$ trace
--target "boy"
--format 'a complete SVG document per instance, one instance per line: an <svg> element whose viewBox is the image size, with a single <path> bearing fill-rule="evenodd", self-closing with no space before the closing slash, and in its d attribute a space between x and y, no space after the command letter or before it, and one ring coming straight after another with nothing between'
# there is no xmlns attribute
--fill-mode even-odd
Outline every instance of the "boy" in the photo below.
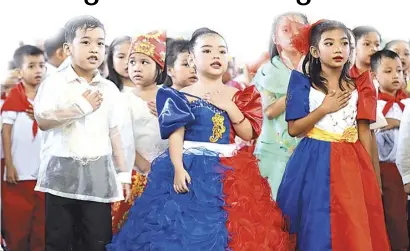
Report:
<svg viewBox="0 0 410 251"><path fill-rule="evenodd" d="M384 127L376 132L376 138L378 146L378 151L380 163L380 170L383 187L383 202L385 214L386 225L392 250L407 250L409 244L407 224L406 203L407 198L403 187L402 178L395 163L396 157L398 136L404 105L401 101L407 97L402 88L402 84L403 72L400 58L395 52L388 50L381 50L372 55L371 60L371 67L374 78L378 81L379 85L378 105L387 121L388 125Z"/></svg>
<svg viewBox="0 0 410 251"><path fill-rule="evenodd" d="M74 250L105 251L105 245L111 241L111 203L124 200L122 184L126 191L126 201L129 197L130 189L132 160L126 163L124 156L133 148L121 141L128 138L122 135L123 128L132 127L124 122L123 116L127 109L120 106L120 93L113 83L103 78L98 71L98 67L103 63L105 51L105 32L103 24L92 16L81 16L70 20L65 27L65 40L64 49L67 55L71 56L71 65L50 76L42 83L35 101L34 113L40 128L45 131L42 146L40 170L36 190L46 192L46 251L68 251L74 240L83 239L83 246ZM117 176L116 169L121 171Z"/></svg>
<svg viewBox="0 0 410 251"><path fill-rule="evenodd" d="M34 192L40 161L41 133L32 115L25 112L32 107L32 103L36 95L37 88L43 79L46 70L45 65L45 57L43 53L39 48L29 45L24 45L16 50L14 54L14 60L21 78L21 82L16 85L10 92L1 109L2 115L3 132L2 133L4 155L5 169L4 181L6 181L3 187L2 202L3 210L2 215L4 236L8 246L9 250L24 250L43 251L45 247L44 227L45 223L44 200L44 193Z"/></svg>
<svg viewBox="0 0 410 251"><path fill-rule="evenodd" d="M60 29L56 35L52 37L45 40L44 45L45 51L47 58L47 75L51 75L53 73L57 71L57 70L67 57L66 53L64 51L63 47L65 40L65 34L64 29Z"/></svg>

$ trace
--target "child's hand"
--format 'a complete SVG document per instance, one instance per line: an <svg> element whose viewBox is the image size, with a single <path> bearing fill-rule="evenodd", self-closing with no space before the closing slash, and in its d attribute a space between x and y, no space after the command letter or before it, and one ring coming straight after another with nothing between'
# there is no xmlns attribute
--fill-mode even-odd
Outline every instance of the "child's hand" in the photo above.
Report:
<svg viewBox="0 0 410 251"><path fill-rule="evenodd" d="M123 184L123 190L125 190L125 202L129 202L131 198L131 188L130 184Z"/></svg>
<svg viewBox="0 0 410 251"><path fill-rule="evenodd" d="M204 96L204 100L205 100L216 107L224 111L230 110L229 109L232 104L234 105L233 101L232 100L228 100L221 95L220 91L217 92L212 94L210 93L206 93Z"/></svg>
<svg viewBox="0 0 410 251"><path fill-rule="evenodd" d="M337 94L335 90L333 90L329 92L329 93L325 98L321 106L327 114L335 112L347 106L349 101L351 97L351 93L348 91L344 91Z"/></svg>
<svg viewBox="0 0 410 251"><path fill-rule="evenodd" d="M190 185L191 181L191 178L187 171L183 168L177 168L175 169L174 182L174 189L176 192L177 193L184 193L189 192L188 186L187 185L187 181Z"/></svg>
<svg viewBox="0 0 410 251"><path fill-rule="evenodd" d="M11 184L17 184L19 179L18 176L18 174L16 168L15 169L14 165L6 165L6 174L7 172L6 178L6 182L10 183Z"/></svg>
<svg viewBox="0 0 410 251"><path fill-rule="evenodd" d="M147 105L150 111L150 113L157 117L158 117L157 109L156 107L156 103L153 101L151 101L147 103Z"/></svg>
<svg viewBox="0 0 410 251"><path fill-rule="evenodd" d="M99 91L98 91L91 93L91 90L88 90L83 93L83 97L87 99L88 103L89 102L93 109L93 111L97 110L100 106L103 100L102 95Z"/></svg>
<svg viewBox="0 0 410 251"><path fill-rule="evenodd" d="M31 118L29 119L35 120L34 115L33 107L30 105L30 108L26 110L26 114Z"/></svg>
<svg viewBox="0 0 410 251"><path fill-rule="evenodd" d="M386 120L388 124L388 125L382 128L381 127L381 131L390 130L390 129L399 128L400 126L400 120L390 118L386 118Z"/></svg>

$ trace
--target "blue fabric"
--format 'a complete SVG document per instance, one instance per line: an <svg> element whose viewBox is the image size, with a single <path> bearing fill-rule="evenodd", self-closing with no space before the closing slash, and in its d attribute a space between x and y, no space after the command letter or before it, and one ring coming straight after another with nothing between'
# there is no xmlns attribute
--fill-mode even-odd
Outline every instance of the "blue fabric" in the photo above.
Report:
<svg viewBox="0 0 410 251"><path fill-rule="evenodd" d="M194 121L195 117L192 113L188 101L183 94L177 91L172 88L167 87L163 87L158 90L156 98L156 103L160 128L161 139L166 139L176 130Z"/></svg>
<svg viewBox="0 0 410 251"><path fill-rule="evenodd" d="M288 163L278 192L277 201L285 216L289 217L290 223L290 233L297 233L298 247L300 251L310 251L314 250L321 251L331 250L330 199L330 161L331 143L308 138L303 138L295 150Z"/></svg>
<svg viewBox="0 0 410 251"><path fill-rule="evenodd" d="M184 168L189 174L192 181L189 187L189 192L185 194L176 194L173 187L174 179L174 167L170 159L169 150L156 159L152 164L152 169L148 176L147 185L142 195L136 200L129 212L128 218L118 234L114 236L111 244L107 245L107 251L199 251L223 251L228 250L228 242L229 238L226 226L227 214L223 207L225 205L222 185L223 173L229 168L220 164L220 160L217 154L204 149L191 149L196 153L184 152L183 157ZM163 138L168 138L172 132L185 125L185 140L209 142L209 138L212 134L212 117L219 112L224 118L224 123L226 131L218 142L229 144L229 120L226 113L218 109L201 99L189 102L183 94L171 88L163 88L158 91L157 102L161 134Z"/></svg>
<svg viewBox="0 0 410 251"><path fill-rule="evenodd" d="M286 105L285 120L288 121L296 120L304 117L308 115L310 111L309 110L309 102L310 84L310 80L303 74L295 70L292 70L289 82L288 92L287 94Z"/></svg>

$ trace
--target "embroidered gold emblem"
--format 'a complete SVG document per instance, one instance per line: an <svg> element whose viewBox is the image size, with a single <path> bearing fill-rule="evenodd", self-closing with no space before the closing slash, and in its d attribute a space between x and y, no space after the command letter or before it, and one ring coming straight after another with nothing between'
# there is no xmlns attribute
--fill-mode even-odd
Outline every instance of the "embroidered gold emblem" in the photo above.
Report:
<svg viewBox="0 0 410 251"><path fill-rule="evenodd" d="M155 45L154 45L150 43L145 41L140 41L142 42L139 42L135 45L134 50L135 53L141 53L147 55L151 57L154 57L155 49Z"/></svg>
<svg viewBox="0 0 410 251"><path fill-rule="evenodd" d="M351 143L355 143L358 139L358 133L356 127L349 127L343 132L342 139L347 142Z"/></svg>
<svg viewBox="0 0 410 251"><path fill-rule="evenodd" d="M212 136L209 138L210 142L215 143L220 139L222 138L223 133L227 132L226 131L226 127L224 125L224 118L221 114L217 113L212 117L213 127L212 132Z"/></svg>

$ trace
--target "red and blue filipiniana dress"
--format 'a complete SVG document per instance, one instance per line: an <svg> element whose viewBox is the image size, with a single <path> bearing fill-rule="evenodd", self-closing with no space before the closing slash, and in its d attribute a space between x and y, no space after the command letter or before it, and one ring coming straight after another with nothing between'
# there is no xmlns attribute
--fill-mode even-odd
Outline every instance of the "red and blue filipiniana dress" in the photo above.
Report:
<svg viewBox="0 0 410 251"><path fill-rule="evenodd" d="M323 251L327 250L340 251L386 251L390 250L385 224L381 193L371 161L370 156L358 139L357 120L363 120L374 121L376 113L376 101L374 89L362 82L358 83L347 106L336 112L327 115L323 118L309 131L296 148L288 163L278 192L277 201L284 214L290 218L290 233L297 234L297 248L302 251ZM286 116L286 121L293 121L303 118L320 106L326 95L322 92L312 87L309 78L298 71L292 71L287 95Z"/></svg>
<svg viewBox="0 0 410 251"><path fill-rule="evenodd" d="M256 160L253 156L253 150L246 147L240 149L234 144L235 132L226 113L200 98L165 87L158 90L157 101L161 138L166 139L177 129L185 126L183 160L184 166L192 180L187 193L178 195L174 190L174 169L168 150L154 161L145 190L140 197L136 199L130 211L126 222L107 247L107 251L150 250L185 251L191 250L200 251L223 251L227 250L242 251L287 251L292 249L293 240L286 230L286 225L280 210L271 199L269 184L260 175ZM256 137L260 134L262 119L261 96L253 86L235 94L233 100L252 125Z"/></svg>

